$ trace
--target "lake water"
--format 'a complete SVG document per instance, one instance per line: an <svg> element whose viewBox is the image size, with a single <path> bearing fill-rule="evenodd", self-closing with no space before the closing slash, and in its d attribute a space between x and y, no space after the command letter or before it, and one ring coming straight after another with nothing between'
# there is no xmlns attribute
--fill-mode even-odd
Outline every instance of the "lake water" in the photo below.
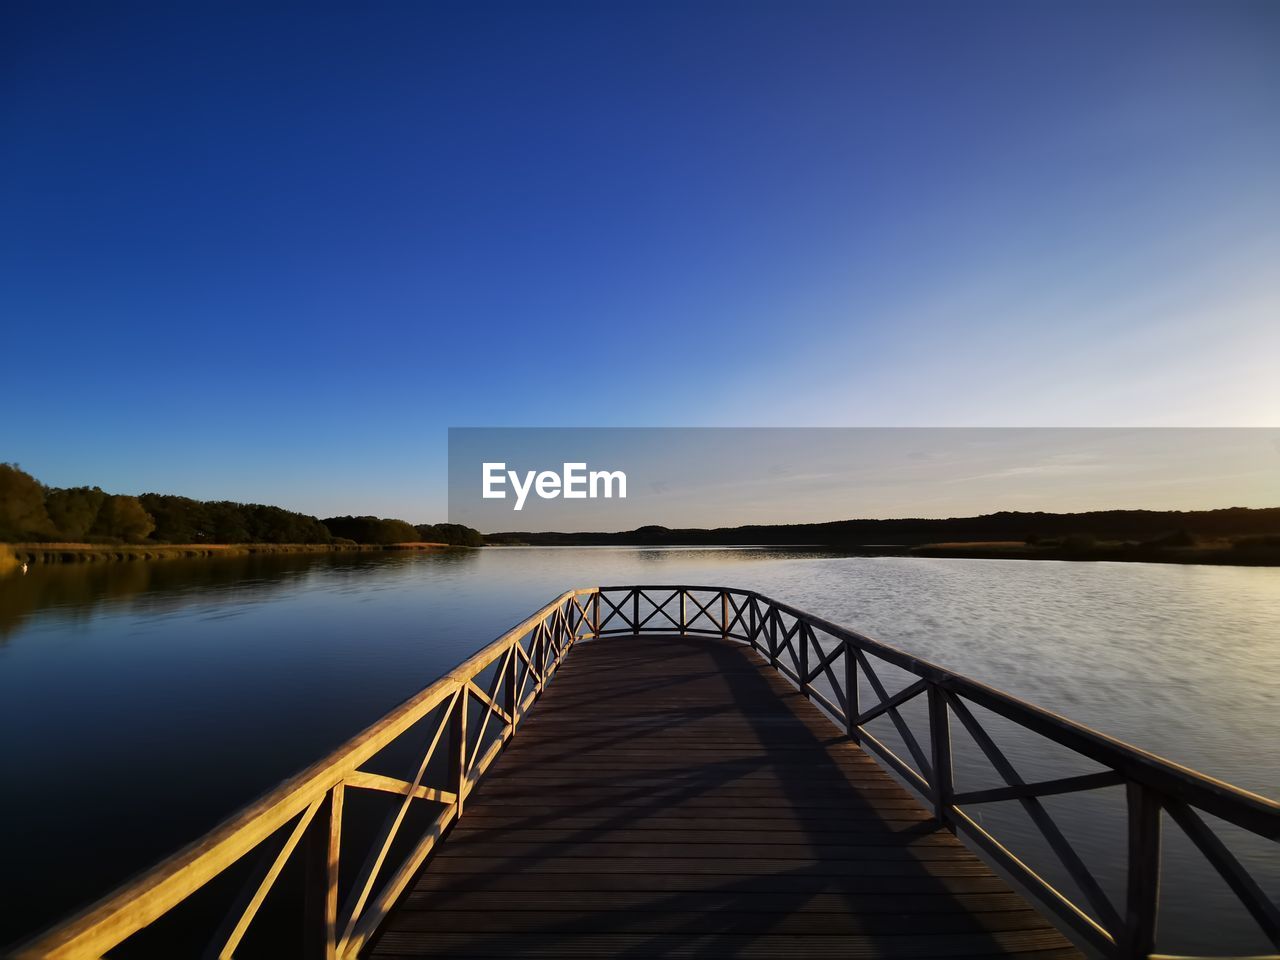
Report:
<svg viewBox="0 0 1280 960"><path fill-rule="evenodd" d="M688 583L752 588L886 641L1186 765L1274 798L1280 791L1280 570L1260 568L856 557L767 549L490 548L446 553L280 556L34 568L27 576L0 580L0 848L4 853L0 945L31 932L173 851L288 775L313 761L568 587L598 584ZM1229 952L1267 950L1224 887L1167 821L1161 950ZM1123 888L1121 791L1113 789L1087 799L1052 799L1047 806L1117 901ZM1027 778L1071 771L1072 759L997 723L991 730ZM1273 896L1280 892L1280 859L1274 846L1247 842L1229 828L1221 834ZM983 813L983 823L1040 867L1033 830L1006 803ZM958 786L968 790L1000 782L958 746Z"/></svg>

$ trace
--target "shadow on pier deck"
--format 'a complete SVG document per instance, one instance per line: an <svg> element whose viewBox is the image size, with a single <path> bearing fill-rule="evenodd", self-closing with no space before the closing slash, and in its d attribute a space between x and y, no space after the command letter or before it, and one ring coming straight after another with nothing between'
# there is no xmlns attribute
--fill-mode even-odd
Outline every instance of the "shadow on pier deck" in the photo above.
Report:
<svg viewBox="0 0 1280 960"><path fill-rule="evenodd" d="M466 803L466 812L384 925L373 957L801 957L1079 956L1066 939L965 847L753 650L718 640L646 636L579 643L516 737Z"/></svg>

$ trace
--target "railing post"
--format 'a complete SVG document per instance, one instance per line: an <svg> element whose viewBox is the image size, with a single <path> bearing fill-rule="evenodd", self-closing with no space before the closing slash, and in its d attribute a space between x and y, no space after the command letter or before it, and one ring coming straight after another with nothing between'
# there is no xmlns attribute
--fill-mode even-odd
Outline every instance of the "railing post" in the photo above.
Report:
<svg viewBox="0 0 1280 960"><path fill-rule="evenodd" d="M799 660L800 688L801 692L807 699L810 695L809 662L809 628L802 622L798 627L796 634L799 640Z"/></svg>
<svg viewBox="0 0 1280 960"><path fill-rule="evenodd" d="M1127 784L1128 832L1128 871L1125 922L1125 928L1118 940L1118 956L1129 960L1144 959L1154 951L1159 899L1161 840L1161 809L1157 794L1140 784L1131 782Z"/></svg>
<svg viewBox="0 0 1280 960"><path fill-rule="evenodd" d="M951 829L953 820L950 813L954 788L953 760L948 706L943 690L934 683L929 683L927 690L933 781L930 785L935 818L943 825Z"/></svg>
<svg viewBox="0 0 1280 960"><path fill-rule="evenodd" d="M640 631L639 602L640 598L640 591L638 587L632 591L633 614L632 625L633 635L638 635Z"/></svg>
<svg viewBox="0 0 1280 960"><path fill-rule="evenodd" d="M775 608L770 607L766 615L767 621L767 636L769 664L776 668L778 664L777 633L778 629L778 614Z"/></svg>
<svg viewBox="0 0 1280 960"><path fill-rule="evenodd" d="M449 748L448 756L449 770L449 789L456 794L457 817L462 816L468 781L467 768L467 736L468 692L467 686L463 682L453 708L453 715L450 719Z"/></svg>
<svg viewBox="0 0 1280 960"><path fill-rule="evenodd" d="M686 605L687 591L682 588L679 590L680 608L679 628L681 636L686 636L687 619L686 616Z"/></svg>
<svg viewBox="0 0 1280 960"><path fill-rule="evenodd" d="M328 884L329 829L333 798L331 793L325 797L321 807L309 826L304 841L304 874L302 956L314 960L325 957L327 947L325 933Z"/></svg>
<svg viewBox="0 0 1280 960"><path fill-rule="evenodd" d="M593 620L592 627L592 636L595 640L599 638L601 627L601 597L598 587L592 597Z"/></svg>
<svg viewBox="0 0 1280 960"><path fill-rule="evenodd" d="M504 708L510 717L510 721L506 734L507 739L512 737L516 731L519 700L517 683L518 675L518 657L515 653L516 640L508 654L508 662L506 668Z"/></svg>
<svg viewBox="0 0 1280 960"><path fill-rule="evenodd" d="M749 604L749 620L748 639L752 646L758 648L759 619L758 602L755 596L751 596Z"/></svg>
<svg viewBox="0 0 1280 960"><path fill-rule="evenodd" d="M860 743L860 737L858 732L857 719L860 713L857 671L857 663L852 644L845 639L843 656L844 666L845 704L845 721L846 733L850 740L856 744Z"/></svg>
<svg viewBox="0 0 1280 960"><path fill-rule="evenodd" d="M721 590L722 635L722 639L727 641L729 638L729 599L727 590Z"/></svg>
<svg viewBox="0 0 1280 960"><path fill-rule="evenodd" d="M326 871L324 910L324 949L326 960L337 960L338 916L338 907L341 837L345 785L340 781L330 792L328 816Z"/></svg>

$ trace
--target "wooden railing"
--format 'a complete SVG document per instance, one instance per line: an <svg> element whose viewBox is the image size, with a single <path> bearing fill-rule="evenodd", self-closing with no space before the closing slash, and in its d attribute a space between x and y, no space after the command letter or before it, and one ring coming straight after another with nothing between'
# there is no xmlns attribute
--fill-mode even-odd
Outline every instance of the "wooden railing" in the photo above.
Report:
<svg viewBox="0 0 1280 960"><path fill-rule="evenodd" d="M943 825L962 835L1004 870L1078 941L1109 958L1153 957L1160 900L1161 812L1166 811L1231 889L1273 947L1280 948L1280 910L1200 815L1208 814L1274 843L1280 839L1280 804L1165 760L1005 693L756 592L711 586L600 587L600 635L606 637L658 630L686 635L717 636L750 644L841 726L848 737L874 754L922 797ZM1041 801L1044 797L1078 793L1114 786L1124 787L1127 810L1126 890L1123 904L1114 904ZM971 709L974 704L1105 768L1097 773L1026 782ZM1086 901L1076 903L1017 856L964 809L1010 801L1019 803ZM951 718L957 719L1005 784L994 788L957 793L953 777ZM903 706L920 697L927 703L927 749L902 714ZM911 759L902 756L866 725L887 716ZM890 694L877 671L878 664L893 666L917 678ZM860 703L859 673L876 699L872 704ZM829 695L814 682L825 679Z"/></svg>
<svg viewBox="0 0 1280 960"><path fill-rule="evenodd" d="M513 734L572 646L579 640L645 634L715 637L752 646L836 722L848 737L872 752L923 798L943 825L966 838L1020 884L1076 940L1109 958L1152 958L1159 905L1162 810L1166 812L1212 865L1273 945L1280 949L1280 910L1201 816L1206 813L1273 843L1280 839L1280 805L1125 744L1031 704L753 591L687 586L626 586L570 590L330 755L127 886L19 949L18 958L95 958L133 941L233 869L259 856L205 951L208 957L233 958L290 859L306 859L305 929L296 935L329 960L357 957L450 825L463 814L467 795ZM1124 787L1127 809L1127 885L1123 903L1114 904L1042 803L1042 798L1113 787ZM1099 772L1027 783L975 714L976 705L1103 767ZM1078 904L1024 862L967 811L1003 801L1019 803L1083 896ZM344 799L349 791L376 792L395 800L340 900L339 877L350 877L352 844L344 841ZM988 789L958 792L953 779L951 719L957 719L1005 785ZM405 780L373 770L377 756L396 745L413 747L417 774ZM904 705L920 697L926 705L927 728L922 741L903 714ZM406 817L415 801L435 814L405 842ZM907 757L867 729L877 719L889 719ZM887 665L916 678L891 694L881 677ZM859 702L865 684L875 702Z"/></svg>
<svg viewBox="0 0 1280 960"><path fill-rule="evenodd" d="M96 958L122 945L127 956L130 940L247 858L266 849L204 951L206 957L233 958L289 861L308 846L307 928L296 935L316 948L306 952L332 959L357 956L424 862L444 832L464 811L466 797L508 740L576 641L593 634L598 593L590 589L569 591L489 645L330 755L228 820L211 833L95 905L16 951L17 958ZM348 876L353 852L344 840L344 800L352 791L373 791L399 798L369 847L343 903L339 904L339 875ZM417 773L407 781L370 769L381 752L417 737ZM388 860L415 800L436 812L397 864ZM143 952L180 958L191 953L151 949Z"/></svg>

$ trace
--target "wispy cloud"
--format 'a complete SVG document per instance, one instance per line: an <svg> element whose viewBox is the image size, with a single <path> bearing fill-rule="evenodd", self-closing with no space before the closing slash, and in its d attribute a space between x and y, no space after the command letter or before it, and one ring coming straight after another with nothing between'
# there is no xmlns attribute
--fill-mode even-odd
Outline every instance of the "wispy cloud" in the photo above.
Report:
<svg viewBox="0 0 1280 960"><path fill-rule="evenodd" d="M1068 477L1101 472L1113 469L1114 464L1103 460L1092 454L1073 453L1050 456L1036 463L1012 466L996 471L943 481L950 484L1003 479Z"/></svg>

